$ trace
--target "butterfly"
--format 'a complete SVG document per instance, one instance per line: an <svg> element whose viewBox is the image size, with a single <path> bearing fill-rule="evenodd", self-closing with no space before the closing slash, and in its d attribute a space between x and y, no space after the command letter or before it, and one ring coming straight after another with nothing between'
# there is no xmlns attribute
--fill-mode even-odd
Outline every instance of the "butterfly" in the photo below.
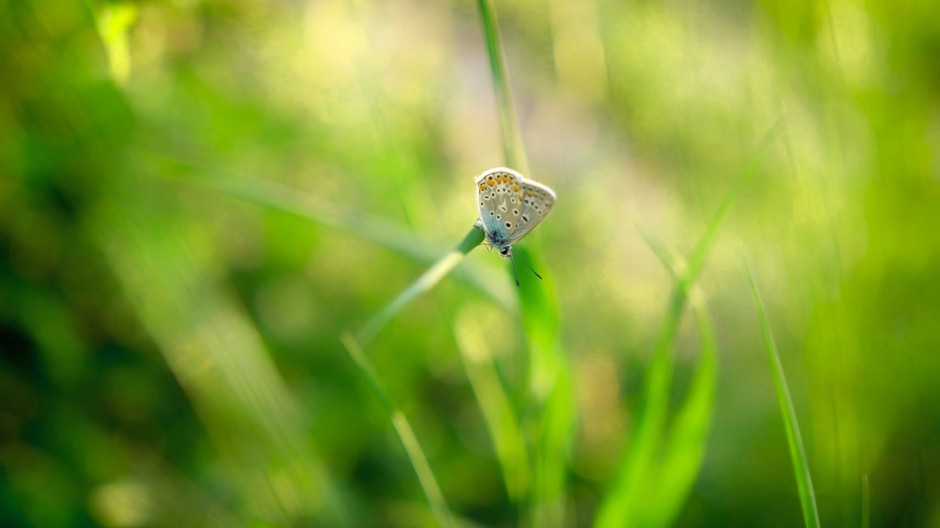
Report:
<svg viewBox="0 0 940 528"><path fill-rule="evenodd" d="M497 167L485 171L476 178L477 195L480 217L478 223L484 231L486 243L496 248L503 257L512 259L511 245L532 231L551 211L557 199L553 190L542 184L527 179L514 170L503 167ZM514 262L513 269L515 275Z"/></svg>

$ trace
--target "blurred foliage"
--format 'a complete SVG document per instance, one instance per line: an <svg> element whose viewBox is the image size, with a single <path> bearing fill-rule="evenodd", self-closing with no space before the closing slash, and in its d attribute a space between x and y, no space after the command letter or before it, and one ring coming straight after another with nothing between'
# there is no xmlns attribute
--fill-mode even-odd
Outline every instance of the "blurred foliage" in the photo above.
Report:
<svg viewBox="0 0 940 528"><path fill-rule="evenodd" d="M128 2L0 1L0 523L4 526L424 526L437 522L384 407L339 340L361 328L464 235L476 219L472 177L507 161L477 3L357 0ZM662 402L681 430L685 397L695 393L708 344L698 311L671 312L678 269L664 267L642 231L679 256L691 253L745 168L754 173L727 212L696 284L713 317L718 363L709 430L702 457L674 470L698 475L681 508L661 515L681 526L797 526L803 516L743 258L752 263L793 398L823 526L936 526L940 519L940 236L940 2L919 0L896 4L854 0L659 2L496 0L509 79L532 177L555 188L559 205L519 249L546 279L540 283L522 267L517 291L505 260L475 250L431 292L401 309L364 352L394 411L407 418L457 524L493 526L591 526L631 446L662 327L677 316L671 379ZM781 133L758 157L761 140L779 122Z"/></svg>

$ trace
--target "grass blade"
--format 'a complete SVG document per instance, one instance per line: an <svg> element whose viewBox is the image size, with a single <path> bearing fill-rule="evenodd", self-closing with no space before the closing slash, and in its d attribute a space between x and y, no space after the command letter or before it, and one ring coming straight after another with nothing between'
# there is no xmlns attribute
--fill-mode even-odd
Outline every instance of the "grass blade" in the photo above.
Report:
<svg viewBox="0 0 940 528"><path fill-rule="evenodd" d="M573 423L572 386L569 361L558 339L558 318L554 295L544 281L524 281L519 289L522 324L528 342L530 367L529 379L531 412L527 414L527 429L534 433L532 490L528 524L540 527L562 525L564 521L567 465L567 455ZM496 94L506 165L528 175L528 162L515 108L496 14L491 0L477 0ZM517 255L538 267L538 263L521 248L516 248Z"/></svg>
<svg viewBox="0 0 940 528"><path fill-rule="evenodd" d="M133 177L126 178L101 204L90 224L91 232L96 233L106 259L139 318L195 408L225 460L229 478L247 508L272 524L293 524L315 516L326 524L344 524L338 501L322 462L310 451L307 418L297 404L264 347L260 333L230 293L220 283L206 257L213 249L199 245L201 228L176 207L173 195Z"/></svg>
<svg viewBox="0 0 940 528"><path fill-rule="evenodd" d="M519 289L522 324L528 348L529 371L526 428L532 436L533 482L528 524L539 528L564 525L567 481L567 457L574 420L573 391L570 361L560 342L557 304L552 281L532 278L522 280ZM544 265L523 247L518 247L515 252L519 258L528 260L535 269L544 269Z"/></svg>
<svg viewBox="0 0 940 528"><path fill-rule="evenodd" d="M496 369L493 359L480 333L477 318L469 311L464 311L456 319L454 333L466 372L486 425L498 459L509 498L514 501L519 501L529 493L531 482L528 452L515 410Z"/></svg>
<svg viewBox="0 0 940 528"><path fill-rule="evenodd" d="M215 180L200 178L191 182L294 214L337 229L341 229L421 261L431 261L430 253L422 248L428 246L406 231L392 227L386 222L352 213L319 198L269 182L234 178ZM390 320L402 309L419 295L429 290L456 267L469 252L483 241L484 235L480 227L474 226L452 250L439 259L415 281L367 322L357 334L357 340L366 347ZM502 291L494 287L495 282L478 275L471 275L469 281L511 311L513 303Z"/></svg>
<svg viewBox="0 0 940 528"><path fill-rule="evenodd" d="M862 496L861 527L864 528L870 528L870 511L871 501L869 483L868 475L865 473L862 477Z"/></svg>
<svg viewBox="0 0 940 528"><path fill-rule="evenodd" d="M269 208L289 213L326 227L355 235L418 262L434 264L445 247L423 239L385 219L371 217L360 212L350 210L319 197L272 181L252 179L225 173L216 169L199 167L170 158L139 152L134 156L141 169L149 173L162 175L171 174L189 184L201 186ZM508 311L515 312L515 302L508 289L497 287L499 283L480 270L471 268L456 271L455 276L487 295ZM203 176L205 172L211 173L211 177Z"/></svg>
<svg viewBox="0 0 940 528"><path fill-rule="evenodd" d="M650 524L657 522L665 523L676 514L698 468L689 464L696 458L696 451L704 448L705 434L708 428L716 373L713 331L705 319L699 319L703 355L692 391L688 397L673 434L672 443L663 454L666 466L672 464L670 471L683 472L679 481L666 483L667 487L659 490L653 482L663 482L661 471L657 471L658 449L665 435L674 359L671 353L688 296L702 270L724 219L743 188L756 171L758 161L765 148L772 143L782 128L779 120L763 137L752 158L710 220L701 238L685 261L674 256L654 237L640 227L639 231L651 249L674 278L676 283L645 381L644 396L638 410L634 435L612 486L600 507L595 524L601 528ZM658 506L652 508L648 493L664 494L670 507Z"/></svg>
<svg viewBox="0 0 940 528"><path fill-rule="evenodd" d="M818 528L820 524L817 506L808 462L803 445L796 414L772 331L766 313L766 308L750 266L745 261L745 265L757 308L764 339L764 344L774 381L781 414L787 437L791 461L794 471L805 523L808 528Z"/></svg>
<svg viewBox="0 0 940 528"><path fill-rule="evenodd" d="M603 528L647 524L674 517L698 469L689 465L695 458L696 451L704 450L705 434L709 426L714 380L716 374L713 331L707 319L699 318L703 354L697 376L680 417L671 447L679 451L665 451L664 457L671 472L683 472L684 480L667 484L668 488L658 489L659 483L665 482L656 468L659 457L658 448L662 444L666 426L674 359L671 353L691 287L702 270L705 260L727 211L737 194L734 188L714 215L693 252L688 265L675 257L657 240L644 230L639 229L650 248L677 281L647 375L644 396L637 413L635 433L613 485L601 506L595 525ZM663 493L672 509L657 506L654 510L648 496ZM673 455L677 456L676 461L670 461ZM696 439L702 444L694 445Z"/></svg>
<svg viewBox="0 0 940 528"><path fill-rule="evenodd" d="M691 490L702 463L711 422L717 376L717 343L712 319L700 290L696 287L690 297L690 302L697 325L700 343L699 362L687 397L677 415L664 448L663 460L658 473L659 481L656 497L651 501L650 526L669 526L677 516Z"/></svg>
<svg viewBox="0 0 940 528"><path fill-rule="evenodd" d="M380 401L401 442L412 465L438 525L442 527L449 527L453 525L452 517L438 483L434 476L429 463L411 426L404 414L396 408L381 385L359 342L352 335L344 334L341 338L342 343L357 366L364 375L373 391Z"/></svg>
<svg viewBox="0 0 940 528"><path fill-rule="evenodd" d="M686 299L685 291L680 282L674 290L650 366L645 379L644 397L638 410L634 434L617 475L600 508L594 526L605 528L641 525L646 515L643 492L649 488L654 476L654 464L667 421L668 401L673 369L672 345L678 332L679 324Z"/></svg>
<svg viewBox="0 0 940 528"><path fill-rule="evenodd" d="M484 235L482 230L474 226L452 250L439 260L367 322L357 335L359 342L365 346L370 343L386 324L409 303L421 294L428 291L459 264L466 255L483 241Z"/></svg>
<svg viewBox="0 0 940 528"><path fill-rule="evenodd" d="M512 96L502 43L496 14L492 4L492 0L477 0L484 32L484 38L487 48L493 79L503 140L504 154L507 166L514 168L524 174L528 174L528 163Z"/></svg>

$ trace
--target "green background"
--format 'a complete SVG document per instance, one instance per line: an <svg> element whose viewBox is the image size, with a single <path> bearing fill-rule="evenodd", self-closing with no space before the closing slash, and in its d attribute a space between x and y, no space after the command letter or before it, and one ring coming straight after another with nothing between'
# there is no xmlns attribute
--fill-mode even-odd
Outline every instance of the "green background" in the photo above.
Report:
<svg viewBox="0 0 940 528"><path fill-rule="evenodd" d="M518 249L545 278L541 283L522 265L517 290L506 260L477 248L427 295L412 298L371 341L357 331L465 235L477 217L473 177L506 161L484 29L477 3L466 0L156 1L121 3L26 0L0 3L0 523L7 526L433 526L442 519L389 420L407 419L455 524L471 526L604 526L603 508L632 507L634 525L790 527L804 520L747 266L760 290L793 400L822 526L940 526L940 3L933 1L735 1L496 0L495 4L530 177L556 190L557 207ZM693 312L671 300L697 244L710 236L701 276L687 291ZM696 402L697 433L684 450L668 441L683 423L683 402ZM617 485L632 455L647 468L634 496ZM658 411L665 437L644 453L639 432ZM369 367L353 360L357 334Z"/></svg>

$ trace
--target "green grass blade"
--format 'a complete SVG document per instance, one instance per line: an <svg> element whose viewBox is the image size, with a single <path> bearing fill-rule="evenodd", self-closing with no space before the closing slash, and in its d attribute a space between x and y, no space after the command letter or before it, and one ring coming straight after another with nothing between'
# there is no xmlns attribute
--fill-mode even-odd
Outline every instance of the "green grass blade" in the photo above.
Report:
<svg viewBox="0 0 940 528"><path fill-rule="evenodd" d="M644 494L654 480L654 464L665 429L673 368L672 348L678 329L686 298L684 289L677 285L673 293L650 366L646 374L643 400L638 409L634 433L620 468L599 510L595 523L598 528L610 528L641 525L645 514Z"/></svg>
<svg viewBox="0 0 940 528"><path fill-rule="evenodd" d="M506 165L528 175L528 163L513 100L498 23L497 17L491 0L478 0L478 4L492 73L503 141L504 153Z"/></svg>
<svg viewBox="0 0 940 528"><path fill-rule="evenodd" d="M360 238L382 246L419 262L432 261L440 253L439 249L421 240L408 230L399 227L386 220L372 217L359 211L349 210L319 197L275 182L242 178L186 180L266 207L290 213L315 222L321 225L353 234Z"/></svg>
<svg viewBox="0 0 940 528"><path fill-rule="evenodd" d="M572 386L569 361L559 341L557 312L554 293L550 291L548 283L530 280L521 282L519 290L522 323L529 349L529 397L526 429L533 435L533 467L531 505L526 522L539 527L563 525L565 516L567 456L573 424ZM478 3L497 101L506 165L515 168L524 174L529 174L527 157L513 101L507 68L496 15L491 0L479 0ZM527 258L535 267L541 267L523 248L516 248L516 254L521 258Z"/></svg>
<svg viewBox="0 0 940 528"><path fill-rule="evenodd" d="M705 231L704 235L688 257L688 264L689 270L685 277L688 288L696 280L703 266L709 252L719 231L718 227L723 221L731 207L743 190L758 171L760 161L765 151L775 140L783 129L783 119L778 119L776 123L766 132L758 144L744 169L736 179L731 189L717 211L712 217Z"/></svg>
<svg viewBox="0 0 940 528"><path fill-rule="evenodd" d="M529 526L544 527L565 526L568 452L574 424L573 388L569 370L559 371L542 409L530 422L536 440L535 444L533 480L532 507L529 513ZM563 355L560 347L555 350L555 355Z"/></svg>
<svg viewBox="0 0 940 528"><path fill-rule="evenodd" d="M176 208L176 196L158 184L153 185L130 176L104 198L89 224L90 231L96 235L103 254L135 312L186 393L223 456L228 479L247 509L272 524L292 524L315 516L326 524L344 524L335 491L321 462L310 449L307 417L297 404L269 356L259 332L232 294L224 288L211 261L212 247L198 244L208 238L201 226Z"/></svg>
<svg viewBox="0 0 940 528"><path fill-rule="evenodd" d="M652 511L646 495L656 487L651 483L659 481L656 466L658 451L665 433L674 360L671 353L688 295L688 290L694 283L702 268L707 254L730 204L736 194L732 192L710 221L694 253L695 265L686 267L674 257L653 237L641 229L641 233L653 251L677 281L647 375L643 399L638 410L634 436L613 485L601 506L596 521L596 526L604 528L652 522ZM695 414L696 405L711 407L711 397L707 396L711 369L707 359L703 359L700 368L699 386L688 396L689 415L701 418L702 414ZM684 494L678 488L667 495L678 497ZM710 344L703 343L703 353L710 354ZM706 430L709 420L700 420L699 425ZM670 517L665 510L660 510L659 517ZM711 334L706 329L701 339L708 339ZM704 433L700 436L704 443Z"/></svg>
<svg viewBox="0 0 940 528"><path fill-rule="evenodd" d="M805 525L809 528L818 528L820 524L817 506L808 462L803 445L796 414L772 331L766 313L766 308L750 266L744 261L757 308L764 339L764 344L774 381L781 414L787 437L791 461L794 471L802 508Z"/></svg>
<svg viewBox="0 0 940 528"><path fill-rule="evenodd" d="M425 240L387 220L370 216L358 211L353 211L314 195L272 181L252 179L225 173L216 169L199 167L170 158L154 155L144 152L136 152L135 158L142 171L163 176L171 174L185 183L205 187L265 207L292 214L326 227L351 234L421 263L435 263L445 247ZM459 279L469 284L495 301L507 311L515 312L515 301L507 288L501 288L491 275L473 268L457 270L454 275Z"/></svg>
<svg viewBox="0 0 940 528"><path fill-rule="evenodd" d="M439 260L367 322L357 335L359 342L365 345L371 342L383 327L410 302L423 293L429 290L457 266L468 253L483 241L484 235L482 230L474 226L452 250Z"/></svg>
<svg viewBox="0 0 940 528"><path fill-rule="evenodd" d="M528 522L533 527L564 526L567 481L567 456L574 424L573 390L570 361L560 342L558 309L551 279L539 280L532 275L520 279L520 310L529 353L529 383L527 427L533 438L533 484ZM517 247L515 252L518 258L525 259L536 269L544 269L543 265L523 247Z"/></svg>
<svg viewBox="0 0 940 528"><path fill-rule="evenodd" d="M676 279L676 283L645 381L644 395L638 410L634 434L617 475L600 508L594 525L603 528L635 525L648 521L644 494L652 488L655 477L654 465L657 457L657 449L661 442L666 424L673 365L671 350L678 331L682 313L687 299L686 288L687 282L679 270L680 263L652 236L641 228L641 233L653 251L667 269Z"/></svg>
<svg viewBox="0 0 940 528"><path fill-rule="evenodd" d="M698 329L700 342L699 361L688 395L677 415L665 445L663 459L658 473L659 483L655 497L651 502L650 526L668 526L675 520L692 488L701 466L710 428L717 376L717 344L713 322L704 298L699 289L695 288L689 298Z"/></svg>
<svg viewBox="0 0 940 528"><path fill-rule="evenodd" d="M235 196L297 215L337 229L341 229L421 261L430 261L430 253L424 249L427 245L405 231L391 226L386 222L348 211L317 197L269 182L234 178L209 180L201 178L189 181ZM396 314L419 295L429 290L456 267L468 253L482 242L484 236L482 230L474 226L452 250L439 259L415 281L367 322L357 334L358 341L366 346ZM470 281L505 307L512 308L514 303L499 289L493 286L495 282L479 275L470 275Z"/></svg>
<svg viewBox="0 0 940 528"><path fill-rule="evenodd" d="M466 372L486 425L498 459L509 498L517 503L528 494L531 484L531 477L528 452L515 410L497 371L496 366L479 329L478 321L474 314L467 311L460 314L456 319L454 333Z"/></svg>
<svg viewBox="0 0 940 528"><path fill-rule="evenodd" d="M413 430L404 414L393 404L379 381L360 344L354 337L345 333L341 338L342 343L357 366L364 375L370 386L382 405L400 440L415 471L423 491L439 526L444 527L449 527L453 525L452 516L428 461Z"/></svg>
<svg viewBox="0 0 940 528"><path fill-rule="evenodd" d="M861 522L861 528L870 528L870 513L871 501L869 483L868 475L866 474L862 476L862 499Z"/></svg>
<svg viewBox="0 0 940 528"><path fill-rule="evenodd" d="M670 274L674 280L678 282L682 280L682 271L686 266L684 259L672 252L660 241L650 233L635 219L633 219L633 224L644 240L647 245L653 252L663 266Z"/></svg>
<svg viewBox="0 0 940 528"><path fill-rule="evenodd" d="M685 261L674 256L654 237L641 228L640 232L651 249L664 266L677 281L647 374L643 398L637 413L635 432L616 477L598 512L595 525L603 528L652 523L652 510L647 496L655 487L650 484L658 481L659 472L655 470L659 455L658 450L665 434L674 361L671 353L689 292L698 278L727 213L745 185L756 171L757 162L766 147L774 140L782 128L779 120L764 136L756 149L753 157L710 220L701 238ZM698 433L702 442L710 419L702 419L705 406L710 410L712 401L709 390L713 390L714 368L706 357L700 365L699 378L687 402L690 424L682 425L678 432L691 438ZM665 494L676 498L672 506L679 509L678 498L684 495L691 482L691 476L684 488L679 486ZM714 356L711 343L703 343L703 354ZM663 519L669 518L676 512L661 509L657 515ZM706 324L701 339L709 339L712 333ZM689 453L694 453L691 442L681 448ZM693 423L699 427L697 433L692 433ZM684 459L688 461L692 455L684 454Z"/></svg>

